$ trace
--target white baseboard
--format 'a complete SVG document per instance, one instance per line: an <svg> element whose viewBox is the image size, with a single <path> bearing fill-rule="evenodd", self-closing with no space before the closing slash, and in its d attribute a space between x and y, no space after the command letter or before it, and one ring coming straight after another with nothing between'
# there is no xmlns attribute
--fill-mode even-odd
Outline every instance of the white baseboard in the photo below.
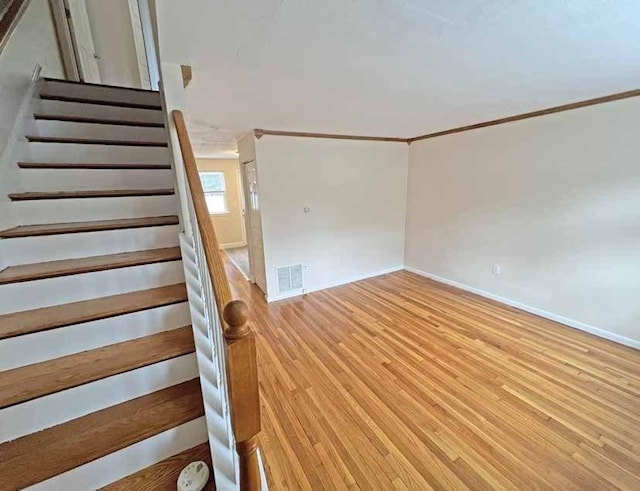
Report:
<svg viewBox="0 0 640 491"><path fill-rule="evenodd" d="M234 242L230 243L222 244L219 245L220 249L227 249L243 247L247 245L247 243L245 242L239 241L241 242Z"/></svg>
<svg viewBox="0 0 640 491"><path fill-rule="evenodd" d="M269 297L268 295L265 296L268 303L292 298L315 292L362 280L395 272L405 269L403 266L394 267L385 269L363 275L356 276L334 283L325 285L310 289L308 289L304 292L297 291L295 292L283 295Z"/></svg>
<svg viewBox="0 0 640 491"><path fill-rule="evenodd" d="M406 266L403 268L408 271L444 284L458 288L481 296L525 311L591 334L603 338L640 350L640 341L630 338L578 321L571 319L531 306L497 295L490 293L468 285L444 278L412 267Z"/></svg>

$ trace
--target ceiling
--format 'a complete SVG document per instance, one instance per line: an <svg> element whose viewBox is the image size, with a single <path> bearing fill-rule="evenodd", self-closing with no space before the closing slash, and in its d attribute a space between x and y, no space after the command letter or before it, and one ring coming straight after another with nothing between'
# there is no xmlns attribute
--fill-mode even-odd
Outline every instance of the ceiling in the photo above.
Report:
<svg viewBox="0 0 640 491"><path fill-rule="evenodd" d="M195 0L183 1L157 0L161 60L193 66L193 80L187 91L187 115L197 151L201 156L228 156L235 147L234 138L254 128L367 135L409 137L640 87L640 0Z"/></svg>

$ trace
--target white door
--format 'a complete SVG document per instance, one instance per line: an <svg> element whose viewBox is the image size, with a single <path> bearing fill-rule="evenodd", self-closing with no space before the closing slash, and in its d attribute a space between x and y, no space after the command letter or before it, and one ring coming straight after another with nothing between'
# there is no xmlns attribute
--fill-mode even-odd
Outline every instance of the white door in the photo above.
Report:
<svg viewBox="0 0 640 491"><path fill-rule="evenodd" d="M241 168L239 167L237 170L238 195L241 214L240 221L241 221L242 243L247 245L246 215L246 205L244 187L244 180L242 176Z"/></svg>
<svg viewBox="0 0 640 491"><path fill-rule="evenodd" d="M248 232L248 246L251 271L251 278L262 291L266 293L266 276L264 259L262 229L261 224L261 214L257 176L257 169L255 161L244 163L244 183L246 203L247 208L246 213Z"/></svg>
<svg viewBox="0 0 640 491"><path fill-rule="evenodd" d="M100 83L100 77L90 23L86 5L86 0L64 0L70 17L70 25L78 62L80 67L81 77L83 81L91 83Z"/></svg>

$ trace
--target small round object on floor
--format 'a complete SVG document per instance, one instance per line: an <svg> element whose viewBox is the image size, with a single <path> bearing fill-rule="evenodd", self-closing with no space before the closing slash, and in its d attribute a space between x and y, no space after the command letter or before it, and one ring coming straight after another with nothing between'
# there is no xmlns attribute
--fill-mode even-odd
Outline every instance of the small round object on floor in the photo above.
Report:
<svg viewBox="0 0 640 491"><path fill-rule="evenodd" d="M206 463L202 461L197 461L189 464L182 470L178 478L177 485L178 491L202 491L207 483L210 474Z"/></svg>

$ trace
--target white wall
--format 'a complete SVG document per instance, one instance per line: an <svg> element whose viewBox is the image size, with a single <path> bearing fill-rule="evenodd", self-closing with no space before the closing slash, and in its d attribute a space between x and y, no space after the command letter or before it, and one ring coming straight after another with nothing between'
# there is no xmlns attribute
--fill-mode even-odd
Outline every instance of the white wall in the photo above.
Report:
<svg viewBox="0 0 640 491"><path fill-rule="evenodd" d="M102 84L114 85L141 88L140 75L128 0L86 0L87 8L96 52L100 57L98 64Z"/></svg>
<svg viewBox="0 0 640 491"><path fill-rule="evenodd" d="M21 19L7 45L0 55L0 155L4 149L10 135L21 104L31 82L31 78L36 62L42 66L42 76L64 78L64 74L50 11L47 0L33 0Z"/></svg>
<svg viewBox="0 0 640 491"><path fill-rule="evenodd" d="M597 327L611 333L609 337L640 346L640 97L427 140L410 145L405 266L472 287L568 319L583 328ZM491 275L493 263L501 265L501 276Z"/></svg>
<svg viewBox="0 0 640 491"><path fill-rule="evenodd" d="M28 117L32 91L32 76L36 63L42 67L41 76L65 78L49 7L47 0L33 0L20 20L9 41L0 55L0 230L12 225L9 219L7 191L15 188L18 177L17 161L25 156L27 146L24 137L24 118ZM0 257L0 269L2 266Z"/></svg>
<svg viewBox="0 0 640 491"><path fill-rule="evenodd" d="M267 296L270 301L278 298L276 274L276 267L301 263L309 267L305 275L306 291L312 291L403 268L406 184L408 147L400 143L349 141L325 139L265 136L256 142L256 156L262 213L265 259L267 275ZM305 206L311 210L304 214Z"/></svg>

